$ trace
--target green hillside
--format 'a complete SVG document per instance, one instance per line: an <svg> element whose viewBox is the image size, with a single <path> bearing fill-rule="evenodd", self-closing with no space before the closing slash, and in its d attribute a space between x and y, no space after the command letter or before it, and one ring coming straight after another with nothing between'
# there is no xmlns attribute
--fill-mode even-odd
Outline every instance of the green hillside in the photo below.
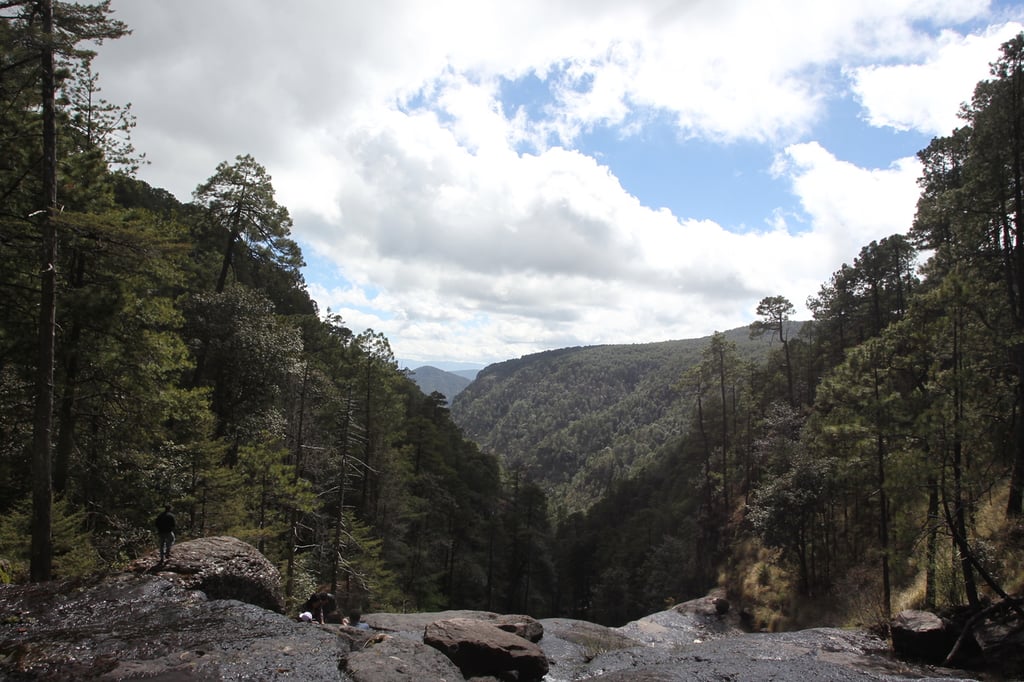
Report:
<svg viewBox="0 0 1024 682"><path fill-rule="evenodd" d="M688 430L694 388L682 379L698 362L711 337L642 344L610 345L569 348L533 354L486 367L452 404L452 419L484 450L503 457L509 469L522 471L554 493L551 497L568 512L586 508L602 496L613 482L630 476L655 458L658 452L679 440ZM768 339L751 339L748 327L725 331L726 339L736 344L740 357L747 362L762 361L772 347ZM790 323L790 332L795 334L801 323Z"/></svg>

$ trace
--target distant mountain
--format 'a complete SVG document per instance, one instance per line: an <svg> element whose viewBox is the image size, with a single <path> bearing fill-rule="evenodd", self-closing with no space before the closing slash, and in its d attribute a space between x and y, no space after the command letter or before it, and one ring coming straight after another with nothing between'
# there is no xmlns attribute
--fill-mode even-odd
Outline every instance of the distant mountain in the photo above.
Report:
<svg viewBox="0 0 1024 682"><path fill-rule="evenodd" d="M503 457L510 468L523 470L551 492L566 509L584 509L605 494L611 481L631 476L666 448L676 446L688 429L693 406L691 387L680 382L688 370L697 364L711 337L642 344L577 347L543 352L487 366L451 403L452 419L483 449ZM726 338L736 344L739 355L751 360L765 357L773 347L767 339L750 340L747 326L725 332ZM791 323L791 338L795 337L801 323Z"/></svg>
<svg viewBox="0 0 1024 682"><path fill-rule="evenodd" d="M436 391L446 396L450 404L453 399L471 383L472 378L462 374L470 371L474 377L479 370L464 370L453 372L443 370L427 365L412 370L409 376L420 388L424 393L428 395Z"/></svg>
<svg viewBox="0 0 1024 682"><path fill-rule="evenodd" d="M445 371L454 373L471 378L475 378L475 373L480 371L485 366L479 363L450 361L424 360L412 360L400 358L396 358L396 362L400 368L405 368L409 369L416 367L428 366Z"/></svg>

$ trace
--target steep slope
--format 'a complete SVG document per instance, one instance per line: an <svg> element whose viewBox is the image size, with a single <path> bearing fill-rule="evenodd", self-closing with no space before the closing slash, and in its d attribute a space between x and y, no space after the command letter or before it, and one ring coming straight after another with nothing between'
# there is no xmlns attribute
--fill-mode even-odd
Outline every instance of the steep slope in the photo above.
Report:
<svg viewBox="0 0 1024 682"><path fill-rule="evenodd" d="M702 350L711 339L705 338L642 344L579 347L548 351L488 366L452 403L452 418L481 448L504 457L509 469L520 470L557 495L559 505L568 510L584 509L605 493L614 480L632 475L665 448L676 444L686 432L692 408L691 388L680 382L685 373L700 361ZM771 347L767 340L751 340L746 326L726 332L727 339L735 343L741 356L751 359L763 357Z"/></svg>
<svg viewBox="0 0 1024 682"><path fill-rule="evenodd" d="M449 403L470 384L470 379L453 372L442 370L432 366L423 366L415 369L408 375L426 395L436 392L443 394L448 398Z"/></svg>

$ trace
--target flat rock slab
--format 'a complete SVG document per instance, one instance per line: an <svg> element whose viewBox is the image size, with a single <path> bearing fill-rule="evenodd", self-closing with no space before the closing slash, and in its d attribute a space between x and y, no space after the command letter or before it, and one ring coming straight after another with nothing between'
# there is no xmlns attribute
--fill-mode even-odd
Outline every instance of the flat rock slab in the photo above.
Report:
<svg viewBox="0 0 1024 682"><path fill-rule="evenodd" d="M378 639L372 639L362 648L349 654L345 666L345 670L355 682L420 682L428 680L449 680L453 682L464 679L458 668L447 656L430 646L401 637L384 635Z"/></svg>
<svg viewBox="0 0 1024 682"><path fill-rule="evenodd" d="M708 640L744 634L738 623L738 616L720 608L721 600L707 597L679 604L671 609L653 614L616 629L620 634L650 645L670 646L697 643Z"/></svg>
<svg viewBox="0 0 1024 682"><path fill-rule="evenodd" d="M437 621L458 618L466 618L479 620L492 621L501 618L500 614L488 611L464 610L447 610L443 611L408 613L371 613L362 615L361 620L375 630L406 636L421 641L423 633L427 625Z"/></svg>
<svg viewBox="0 0 1024 682"><path fill-rule="evenodd" d="M589 673L609 682L636 681L672 682L686 680L828 680L832 682L866 682L882 680L966 680L962 672L905 664L889 656L885 642L865 632L823 628L789 633L767 634L747 634L708 640L675 647L646 646L598 655L589 665Z"/></svg>

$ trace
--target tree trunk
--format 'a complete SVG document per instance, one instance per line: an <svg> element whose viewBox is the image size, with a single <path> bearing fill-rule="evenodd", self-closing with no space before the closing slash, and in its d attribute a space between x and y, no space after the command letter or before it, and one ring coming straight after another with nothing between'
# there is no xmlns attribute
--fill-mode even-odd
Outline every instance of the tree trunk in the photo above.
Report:
<svg viewBox="0 0 1024 682"><path fill-rule="evenodd" d="M889 557L889 534L885 471L886 448L883 433L883 420L881 412L880 380L876 363L873 373L876 416L875 432L876 444L877 483L879 494L879 517L878 526L881 557L880 565L882 574L884 615L887 619L891 614L891 587Z"/></svg>
<svg viewBox="0 0 1024 682"><path fill-rule="evenodd" d="M1011 75L1013 95L1010 99L1012 128L1011 135L1013 186L1013 248L1011 261L1013 286L1011 295L1015 300L1015 330L1018 334L1024 331L1024 262L1024 164L1024 111L1020 107L1024 76L1017 61ZM1017 383L1015 399L1016 422L1014 430L1013 458L1009 493L1006 511L1007 518L1020 518L1024 512L1024 345L1017 343L1011 351L1017 375Z"/></svg>
<svg viewBox="0 0 1024 682"><path fill-rule="evenodd" d="M34 582L51 579L52 547L52 438L54 386L56 283L56 262L57 242L54 215L57 209L56 182L57 169L54 52L52 44L53 26L53 0L40 0L39 5L41 13L44 44L41 59L41 83L43 126L43 207L39 214L42 240L41 257L40 313L38 331L38 359L33 427L32 472L33 487L32 530L30 557L30 577Z"/></svg>
<svg viewBox="0 0 1024 682"><path fill-rule="evenodd" d="M953 397L954 423L953 454L952 467L954 479L954 515L952 520L955 527L951 529L961 550L961 562L965 591L970 605L975 606L980 602L968 548L966 516L967 512L964 499L963 462L963 392L961 386L962 378L961 367L962 361L960 343L962 328L962 314L959 304L955 312L953 335L953 368L955 373Z"/></svg>
<svg viewBox="0 0 1024 682"><path fill-rule="evenodd" d="M340 568L341 555L343 547L345 488L345 479L347 475L346 468L346 458L343 456L341 464L341 483L339 486L338 509L335 518L334 535L332 543L331 584L331 592L336 595Z"/></svg>
<svg viewBox="0 0 1024 682"><path fill-rule="evenodd" d="M929 493L928 512L928 530L926 550L926 582L925 609L934 609L937 601L936 586L939 507L938 485L934 475L929 475L928 482Z"/></svg>
<svg viewBox="0 0 1024 682"><path fill-rule="evenodd" d="M59 496L65 494L70 464L75 449L77 420L77 395L79 371L79 347L82 325L75 319L63 343L64 349L64 378L59 410L59 427L54 455L53 486L55 494ZM84 257L79 253L74 258L74 272L70 286L77 289L83 286L84 278Z"/></svg>
<svg viewBox="0 0 1024 682"><path fill-rule="evenodd" d="M790 351L787 340L783 339L782 343L783 347L786 367L786 371L787 387L790 406L794 408L797 407L794 384L791 358Z"/></svg>
<svg viewBox="0 0 1024 682"><path fill-rule="evenodd" d="M879 433L877 439L877 444L879 499L879 529L880 541L884 615L888 618L891 614L891 589L889 555L889 539L887 499L885 491L885 469L884 465L885 453L884 440Z"/></svg>
<svg viewBox="0 0 1024 682"><path fill-rule="evenodd" d="M704 486L705 490L704 501L706 512L710 517L712 505L712 485L710 473L710 466L711 458L710 447L707 434L705 428L705 422L703 412L701 392L698 391L697 399L698 415L698 427L703 446L704 466Z"/></svg>
<svg viewBox="0 0 1024 682"><path fill-rule="evenodd" d="M310 367L307 361L303 368L303 375L299 393L297 424L295 431L295 440L293 444L293 473L292 482L293 486L297 486L300 479L303 462L304 420L306 405L306 396L310 373ZM300 530L301 515L299 510L293 506L290 511L290 517L289 526L290 532L285 574L285 599L290 602L294 595L295 568Z"/></svg>
<svg viewBox="0 0 1024 682"><path fill-rule="evenodd" d="M728 423L726 395L725 357L724 349L719 349L719 374L721 409L721 449L722 483L723 489L722 494L724 508L728 514L729 506L727 453L728 437Z"/></svg>

